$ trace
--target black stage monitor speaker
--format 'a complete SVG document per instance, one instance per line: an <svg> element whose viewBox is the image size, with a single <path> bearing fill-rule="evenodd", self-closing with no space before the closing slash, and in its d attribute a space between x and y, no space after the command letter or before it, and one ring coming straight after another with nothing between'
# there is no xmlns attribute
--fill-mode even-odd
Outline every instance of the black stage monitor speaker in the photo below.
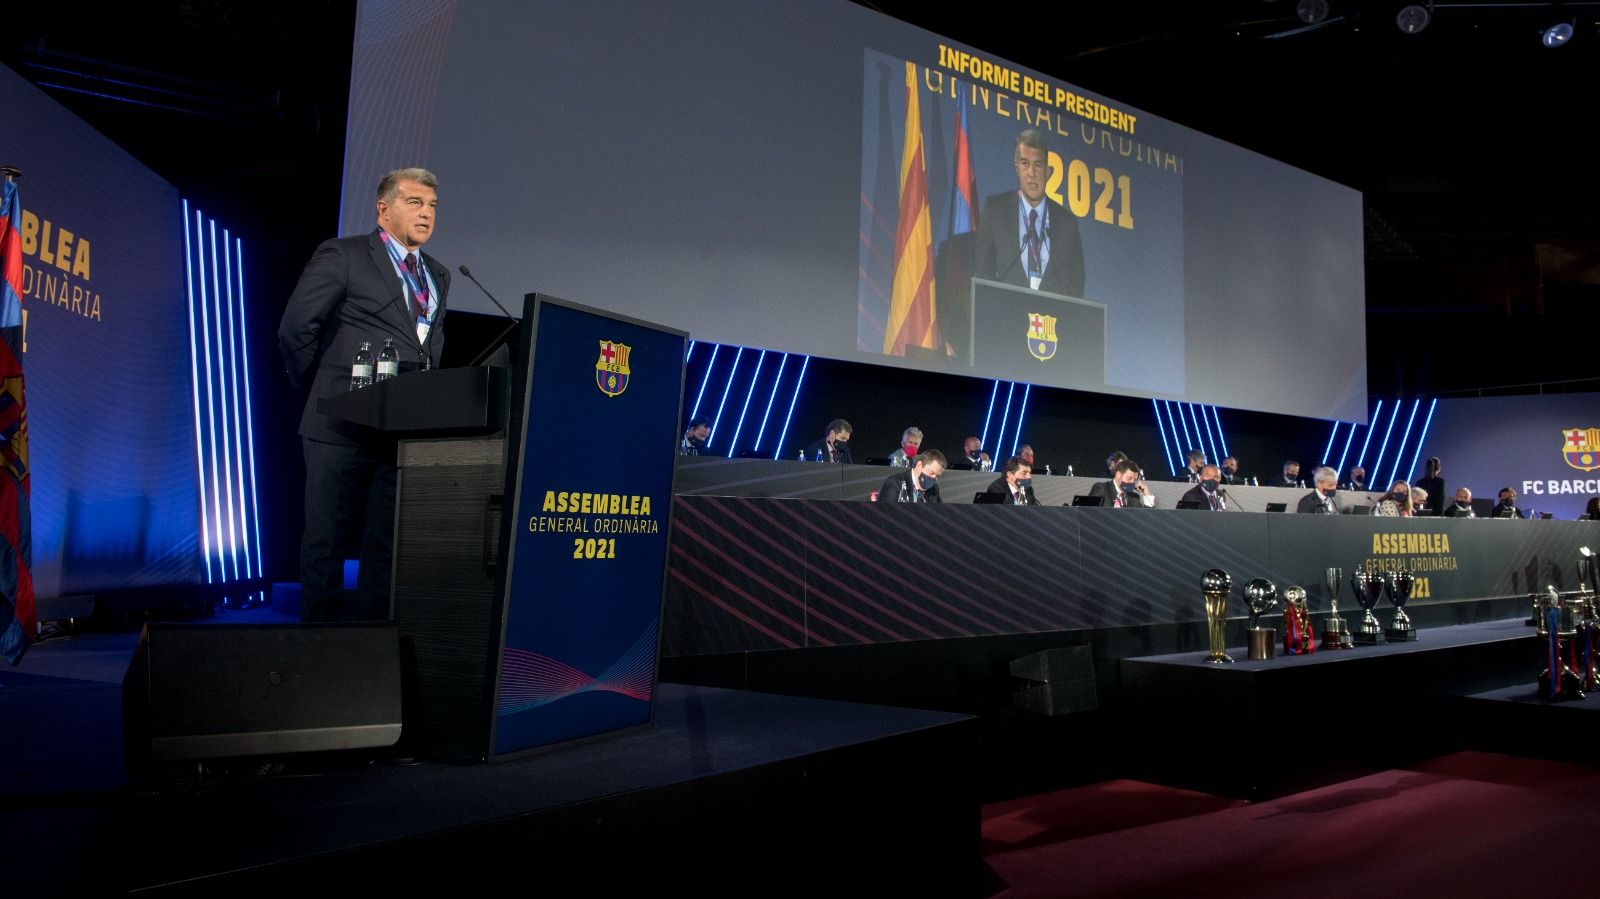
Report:
<svg viewBox="0 0 1600 899"><path fill-rule="evenodd" d="M1097 709L1097 698L1095 676L1091 647L1086 645L1048 649L1011 661L1009 670L1013 676L1032 683L1013 693L1014 706L1019 710L1052 716Z"/></svg>
<svg viewBox="0 0 1600 899"><path fill-rule="evenodd" d="M123 683L124 728L129 764L393 746L401 732L400 645L397 626L391 623L249 625L152 623L146 624Z"/></svg>

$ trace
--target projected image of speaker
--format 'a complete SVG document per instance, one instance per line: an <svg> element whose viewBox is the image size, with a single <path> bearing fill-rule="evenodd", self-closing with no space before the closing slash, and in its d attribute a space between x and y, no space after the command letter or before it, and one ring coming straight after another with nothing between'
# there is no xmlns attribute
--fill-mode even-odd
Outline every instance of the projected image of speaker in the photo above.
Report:
<svg viewBox="0 0 1600 899"><path fill-rule="evenodd" d="M1106 386L1106 307L1100 304L974 277L972 281L971 364L978 369L1029 373L1029 382L1076 389L1101 390Z"/></svg>
<svg viewBox="0 0 1600 899"><path fill-rule="evenodd" d="M123 682L124 737L130 774L137 776L152 764L393 746L401 735L400 643L397 627L391 623L244 625L149 623L144 629Z"/></svg>

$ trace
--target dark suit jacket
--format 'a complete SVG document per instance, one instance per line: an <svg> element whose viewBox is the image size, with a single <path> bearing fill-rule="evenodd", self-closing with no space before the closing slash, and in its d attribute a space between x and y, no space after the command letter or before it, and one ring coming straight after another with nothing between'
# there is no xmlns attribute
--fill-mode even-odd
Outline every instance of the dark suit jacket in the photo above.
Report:
<svg viewBox="0 0 1600 899"><path fill-rule="evenodd" d="M1451 504L1443 511L1443 517L1468 517L1474 514L1473 510L1469 507L1464 509L1458 506L1452 498Z"/></svg>
<svg viewBox="0 0 1600 899"><path fill-rule="evenodd" d="M1325 513L1320 494L1317 490L1313 490L1301 498L1298 503L1297 508L1297 513Z"/></svg>
<svg viewBox="0 0 1600 899"><path fill-rule="evenodd" d="M1113 507L1119 489L1114 481L1110 481L1098 482L1091 487L1088 495L1103 497L1103 507ZM1140 503L1129 503L1122 508L1149 508Z"/></svg>
<svg viewBox="0 0 1600 899"><path fill-rule="evenodd" d="M1003 475L989 484L985 493L1003 495L1008 497L1007 504L1016 504L1011 500L1012 490ZM1038 505L1038 502L1030 485L1023 485L1023 493L1025 498L1024 505Z"/></svg>
<svg viewBox="0 0 1600 899"><path fill-rule="evenodd" d="M444 343L443 327L450 276L448 269L426 254L420 254L437 290L437 311L427 347L420 344L403 285L376 230L368 234L327 240L319 246L305 268L286 307L278 329L279 347L292 385L310 390L298 430L302 437L334 444L354 445L364 439L358 428L331 421L316 410L316 400L348 391L352 361L362 341L371 341L374 358L381 351L385 338L393 338L400 349L401 372L417 369L425 353L437 367Z"/></svg>
<svg viewBox="0 0 1600 899"><path fill-rule="evenodd" d="M1202 486L1196 485L1182 496L1181 501L1196 502L1200 504L1199 508L1202 510L1212 510L1208 498ZM1226 494L1219 489L1218 494L1226 504Z"/></svg>
<svg viewBox="0 0 1600 899"><path fill-rule="evenodd" d="M832 462L825 438L809 443L804 450L806 461L817 461L818 453L822 453L822 462ZM836 443L835 448L839 455L839 464L850 464L852 461L848 442L844 443Z"/></svg>
<svg viewBox="0 0 1600 899"><path fill-rule="evenodd" d="M1196 484L1200 481L1199 473L1191 470L1185 467L1174 478L1174 482L1180 482Z"/></svg>
<svg viewBox="0 0 1600 899"><path fill-rule="evenodd" d="M1492 512L1493 517L1499 518L1508 509L1515 513L1513 517L1521 519L1526 518L1526 514L1520 508L1502 503L1497 503Z"/></svg>
<svg viewBox="0 0 1600 899"><path fill-rule="evenodd" d="M912 475L912 470L908 468L888 476L879 491L878 502L900 502L899 496L903 493L906 498L905 502L912 502L913 491L911 479ZM932 503L942 503L937 480L925 493L925 501Z"/></svg>
<svg viewBox="0 0 1600 899"><path fill-rule="evenodd" d="M1019 233L1018 214L1019 192L1014 189L986 198L981 215L974 269L974 276L1025 287L1029 284ZM1082 299L1085 281L1084 257L1076 216L1046 197L1045 203L1049 210L1048 222L1049 259L1041 280L1040 290Z"/></svg>
<svg viewBox="0 0 1600 899"><path fill-rule="evenodd" d="M1435 515L1442 515L1445 504L1445 481L1441 478L1428 478L1424 477L1414 482L1413 486L1420 488L1427 492L1428 496L1426 508L1431 509ZM1453 504L1453 497L1448 501Z"/></svg>

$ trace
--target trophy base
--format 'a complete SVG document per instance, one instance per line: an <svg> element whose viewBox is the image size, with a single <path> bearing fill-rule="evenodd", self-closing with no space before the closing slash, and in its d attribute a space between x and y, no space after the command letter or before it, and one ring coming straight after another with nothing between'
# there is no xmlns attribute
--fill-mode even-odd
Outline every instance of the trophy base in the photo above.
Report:
<svg viewBox="0 0 1600 899"><path fill-rule="evenodd" d="M1321 649L1328 650L1353 648L1353 642L1345 622L1341 619L1335 618L1327 622L1321 636Z"/></svg>
<svg viewBox="0 0 1600 899"><path fill-rule="evenodd" d="M1353 636L1354 643L1358 645L1379 645L1386 642L1384 633L1382 631L1370 632L1357 631Z"/></svg>
<svg viewBox="0 0 1600 899"><path fill-rule="evenodd" d="M1412 642L1418 640L1417 631L1411 628L1399 629L1390 628L1385 631L1385 635L1389 642Z"/></svg>
<svg viewBox="0 0 1600 899"><path fill-rule="evenodd" d="M1233 663L1235 660L1225 653L1217 654L1213 653L1207 655L1203 662L1213 664L1226 664Z"/></svg>
<svg viewBox="0 0 1600 899"><path fill-rule="evenodd" d="M1248 659L1254 661L1275 659L1276 653L1276 630L1265 628L1248 628L1247 632L1248 638Z"/></svg>

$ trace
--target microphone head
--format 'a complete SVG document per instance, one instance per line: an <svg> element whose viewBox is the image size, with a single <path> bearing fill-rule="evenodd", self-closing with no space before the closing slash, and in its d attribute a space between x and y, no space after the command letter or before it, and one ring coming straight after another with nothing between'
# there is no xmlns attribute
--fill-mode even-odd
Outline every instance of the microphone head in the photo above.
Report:
<svg viewBox="0 0 1600 899"><path fill-rule="evenodd" d="M469 278L473 278L471 272L465 264L458 265L458 271L463 275Z"/></svg>

